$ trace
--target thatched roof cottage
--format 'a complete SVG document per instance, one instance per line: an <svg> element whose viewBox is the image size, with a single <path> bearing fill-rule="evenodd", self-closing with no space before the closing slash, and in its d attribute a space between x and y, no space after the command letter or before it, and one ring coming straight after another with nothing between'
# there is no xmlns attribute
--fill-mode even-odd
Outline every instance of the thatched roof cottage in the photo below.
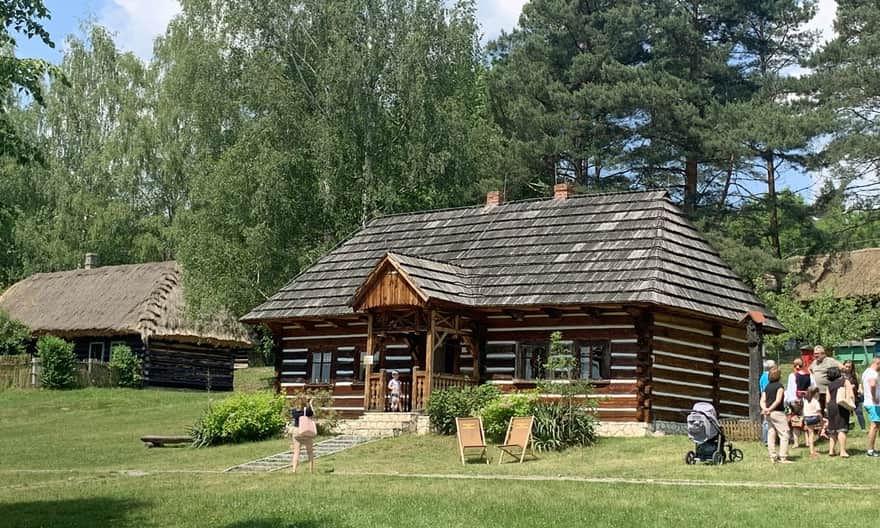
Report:
<svg viewBox="0 0 880 528"><path fill-rule="evenodd" d="M173 261L129 265L94 267L90 257L86 268L60 272L35 274L13 285L0 296L0 308L29 327L34 335L54 335L74 342L76 355L81 359L109 360L111 347L116 344L127 344L142 358L145 383L154 386L225 390L232 390L233 362L235 352L252 347L246 328L229 316L219 316L207 321L191 321L186 315L180 267Z"/></svg>

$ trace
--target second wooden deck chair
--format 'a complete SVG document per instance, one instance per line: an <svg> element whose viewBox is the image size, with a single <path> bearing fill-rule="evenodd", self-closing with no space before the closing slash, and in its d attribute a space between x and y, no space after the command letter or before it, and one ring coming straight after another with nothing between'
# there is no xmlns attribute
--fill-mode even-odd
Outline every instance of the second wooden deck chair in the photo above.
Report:
<svg viewBox="0 0 880 528"><path fill-rule="evenodd" d="M503 445L499 445L498 448L501 452L498 463L501 464L505 454L518 458L520 463L522 463L528 451L533 458L536 458L531 445L532 441L532 429L534 421L534 416L526 417L512 417L509 424L505 440Z"/></svg>
<svg viewBox="0 0 880 528"><path fill-rule="evenodd" d="M479 450L479 455L481 459L485 459L488 465L490 462L488 456L487 448L481 417L456 417L457 436L462 464L466 464L466 456L473 456L474 450ZM469 455L466 454L467 449L473 452Z"/></svg>

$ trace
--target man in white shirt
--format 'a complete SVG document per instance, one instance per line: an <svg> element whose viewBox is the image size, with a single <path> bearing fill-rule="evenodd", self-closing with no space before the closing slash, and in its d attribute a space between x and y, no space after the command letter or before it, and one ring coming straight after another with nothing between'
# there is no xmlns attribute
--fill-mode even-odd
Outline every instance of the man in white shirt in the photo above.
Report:
<svg viewBox="0 0 880 528"><path fill-rule="evenodd" d="M874 357L872 361L862 374L862 379L864 399L864 408L867 412L871 424L868 432L866 445L867 447L866 455L874 457L880 457L880 452L874 450L875 441L880 424L880 393L878 385L878 370L880 370L880 357Z"/></svg>

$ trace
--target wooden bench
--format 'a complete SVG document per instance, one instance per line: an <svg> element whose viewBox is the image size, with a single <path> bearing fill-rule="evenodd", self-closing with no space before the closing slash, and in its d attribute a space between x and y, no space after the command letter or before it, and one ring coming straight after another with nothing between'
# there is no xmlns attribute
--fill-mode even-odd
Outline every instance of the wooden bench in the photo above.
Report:
<svg viewBox="0 0 880 528"><path fill-rule="evenodd" d="M144 442L145 446L149 448L154 447L162 447L170 445L189 444L193 443L193 438L189 436L167 436L148 435L141 437L141 442Z"/></svg>

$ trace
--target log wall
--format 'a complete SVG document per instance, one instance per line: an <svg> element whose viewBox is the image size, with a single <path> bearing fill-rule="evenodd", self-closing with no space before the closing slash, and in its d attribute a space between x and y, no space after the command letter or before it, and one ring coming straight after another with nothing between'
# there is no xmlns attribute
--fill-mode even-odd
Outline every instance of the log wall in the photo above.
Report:
<svg viewBox="0 0 880 528"><path fill-rule="evenodd" d="M597 401L600 421L629 422L637 421L638 402L636 374L638 342L633 316L622 311L593 315L589 315L579 312L541 313L502 315L489 315L486 320L486 343L499 345L516 343L549 341L551 332L560 331L564 341L608 342L610 355L610 378L592 381L595 387L593 396ZM514 351L506 351L486 354L484 373L489 383L495 384L506 391L534 389L536 382L515 378L516 358Z"/></svg>
<svg viewBox="0 0 880 528"><path fill-rule="evenodd" d="M651 388L652 413L654 420L673 421L681 422L695 402L708 402L713 404L721 417L744 418L748 416L748 383L749 361L744 328L663 313L655 313L653 329L653 358Z"/></svg>
<svg viewBox="0 0 880 528"><path fill-rule="evenodd" d="M143 358L144 381L145 385L154 386L219 391L233 391L234 350L203 345L156 339L152 339L145 351Z"/></svg>
<svg viewBox="0 0 880 528"><path fill-rule="evenodd" d="M333 396L331 408L343 417L354 417L363 414L364 383L360 376L360 355L366 348L368 326L365 321L353 320L340 320L332 322L299 323L274 327L273 331L279 341L280 349L277 368L279 387L283 394L290 396L300 393L307 388L312 389L330 390ZM330 366L330 373L332 384L310 384L310 378L314 352L332 352L333 361Z"/></svg>

